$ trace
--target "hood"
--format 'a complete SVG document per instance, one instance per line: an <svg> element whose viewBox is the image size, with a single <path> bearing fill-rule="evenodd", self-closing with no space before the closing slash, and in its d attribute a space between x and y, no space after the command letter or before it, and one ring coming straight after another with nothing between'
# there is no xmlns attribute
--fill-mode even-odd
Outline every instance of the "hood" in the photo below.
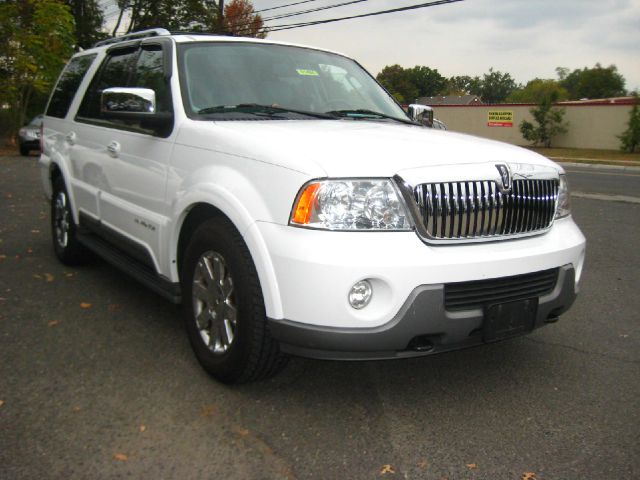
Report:
<svg viewBox="0 0 640 480"><path fill-rule="evenodd" d="M407 171L429 167L490 163L526 164L561 169L548 159L528 150L503 143L453 132L379 121L355 120L268 120L258 121L193 122L192 127L181 131L192 138L180 138L180 142L204 148L275 164L307 174L311 177L388 177Z"/></svg>

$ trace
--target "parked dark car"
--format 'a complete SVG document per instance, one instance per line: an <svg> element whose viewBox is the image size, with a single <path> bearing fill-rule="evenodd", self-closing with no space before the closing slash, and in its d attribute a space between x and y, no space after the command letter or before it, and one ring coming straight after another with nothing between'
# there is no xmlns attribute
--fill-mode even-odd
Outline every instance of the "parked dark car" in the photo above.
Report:
<svg viewBox="0 0 640 480"><path fill-rule="evenodd" d="M20 154L24 156L27 156L31 150L40 150L40 137L41 133L40 131L43 120L43 114L40 114L35 117L26 125L19 130L18 139Z"/></svg>

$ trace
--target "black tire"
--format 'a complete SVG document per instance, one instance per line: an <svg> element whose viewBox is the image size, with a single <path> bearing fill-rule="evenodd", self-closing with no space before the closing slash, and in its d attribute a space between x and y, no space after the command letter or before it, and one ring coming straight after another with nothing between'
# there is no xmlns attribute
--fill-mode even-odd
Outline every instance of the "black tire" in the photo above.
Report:
<svg viewBox="0 0 640 480"><path fill-rule="evenodd" d="M66 265L73 266L81 264L85 262L88 256L88 252L83 245L79 243L76 236L77 228L74 222L66 186L62 177L58 176L53 181L52 187L53 191L51 202L51 231L54 250L56 255L61 262Z"/></svg>
<svg viewBox="0 0 640 480"><path fill-rule="evenodd" d="M30 149L27 147L21 144L19 147L19 149L21 156L28 156L30 152Z"/></svg>
<svg viewBox="0 0 640 480"><path fill-rule="evenodd" d="M240 234L226 218L219 217L205 221L196 229L187 246L182 267L181 281L183 298L184 318L189 339L198 361L207 372L220 381L226 383L242 383L267 378L275 374L285 366L287 357L280 352L279 345L270 335L267 324L263 297L258 277L248 249ZM195 318L200 315L200 322Z"/></svg>

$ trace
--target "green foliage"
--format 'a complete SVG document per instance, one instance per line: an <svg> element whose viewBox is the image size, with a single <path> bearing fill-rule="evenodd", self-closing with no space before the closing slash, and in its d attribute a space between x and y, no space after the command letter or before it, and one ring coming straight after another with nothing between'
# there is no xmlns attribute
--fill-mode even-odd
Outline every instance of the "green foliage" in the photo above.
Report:
<svg viewBox="0 0 640 480"><path fill-rule="evenodd" d="M640 150L640 112L638 95L635 91L633 94L635 101L634 105L630 114L629 120L627 124L627 130L622 135L618 136L621 142L621 150L629 153L633 153Z"/></svg>
<svg viewBox="0 0 640 480"><path fill-rule="evenodd" d="M124 30L128 33L144 29L161 27L171 30L206 31L218 31L220 27L219 16L219 2L207 0L117 0L117 6L121 10L112 34L123 31L122 25L128 25Z"/></svg>
<svg viewBox="0 0 640 480"><path fill-rule="evenodd" d="M432 69L426 66L416 66L407 70L410 82L416 87L418 97L429 96L434 96L440 94L446 86L447 82L445 77L440 74L437 69Z"/></svg>
<svg viewBox="0 0 640 480"><path fill-rule="evenodd" d="M387 66L377 75L377 79L394 97L399 103L411 103L418 97L418 90L410 77L409 70L405 69L396 63L395 65Z"/></svg>
<svg viewBox="0 0 640 480"><path fill-rule="evenodd" d="M558 101L562 101L568 99L568 92L562 87L558 81L551 79L540 79L536 78L528 82L525 87L514 90L507 98L507 101L511 103L534 103L539 104L548 98L554 98Z"/></svg>
<svg viewBox="0 0 640 480"><path fill-rule="evenodd" d="M413 103L418 97L427 96L434 96L439 94L446 88L447 80L437 70L424 66L417 66L406 69L396 64L397 65L387 66L377 75L377 79L394 97L400 103Z"/></svg>
<svg viewBox="0 0 640 480"><path fill-rule="evenodd" d="M481 79L477 76L473 77L466 75L461 76L454 76L447 79L447 83L442 93L444 95L466 95L470 94L481 96Z"/></svg>
<svg viewBox="0 0 640 480"><path fill-rule="evenodd" d="M525 120L521 122L519 128L524 138L536 145L541 144L547 148L551 147L551 142L554 137L568 131L568 123L563 122L565 110L554 107L554 103L558 97L554 94L546 98L535 108L529 109L537 125L535 125Z"/></svg>
<svg viewBox="0 0 640 480"><path fill-rule="evenodd" d="M504 102L507 98L517 87L516 83L509 73L503 73L499 71L495 71L491 67L488 73L484 74L481 82L480 93L483 102L488 104Z"/></svg>
<svg viewBox="0 0 640 480"><path fill-rule="evenodd" d="M592 68L575 69L570 74L568 69L559 67L556 69L560 79L560 85L568 91L569 99L574 100L585 98L594 99L616 97L625 95L625 79L617 70L615 64L605 68L598 63Z"/></svg>
<svg viewBox="0 0 640 480"><path fill-rule="evenodd" d="M11 133L15 132L25 121L28 113L32 110L34 98L44 99L73 50L74 38L74 20L68 6L57 0L25 0L18 2L5 2L0 5L0 78L0 104L8 104L12 112L13 122ZM40 112L44 107L44 102L38 105Z"/></svg>
<svg viewBox="0 0 640 480"><path fill-rule="evenodd" d="M65 2L70 8L75 21L75 29L76 45L84 49L90 48L98 41L107 37L106 33L102 31L104 20L103 12L96 0L65 0Z"/></svg>

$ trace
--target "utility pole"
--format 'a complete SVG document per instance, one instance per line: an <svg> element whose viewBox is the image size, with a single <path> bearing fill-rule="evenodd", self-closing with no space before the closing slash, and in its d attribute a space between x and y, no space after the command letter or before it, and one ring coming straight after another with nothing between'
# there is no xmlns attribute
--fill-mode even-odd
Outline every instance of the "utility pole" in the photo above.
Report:
<svg viewBox="0 0 640 480"><path fill-rule="evenodd" d="M218 33L224 33L225 29L224 22L224 0L219 0L218 3Z"/></svg>

